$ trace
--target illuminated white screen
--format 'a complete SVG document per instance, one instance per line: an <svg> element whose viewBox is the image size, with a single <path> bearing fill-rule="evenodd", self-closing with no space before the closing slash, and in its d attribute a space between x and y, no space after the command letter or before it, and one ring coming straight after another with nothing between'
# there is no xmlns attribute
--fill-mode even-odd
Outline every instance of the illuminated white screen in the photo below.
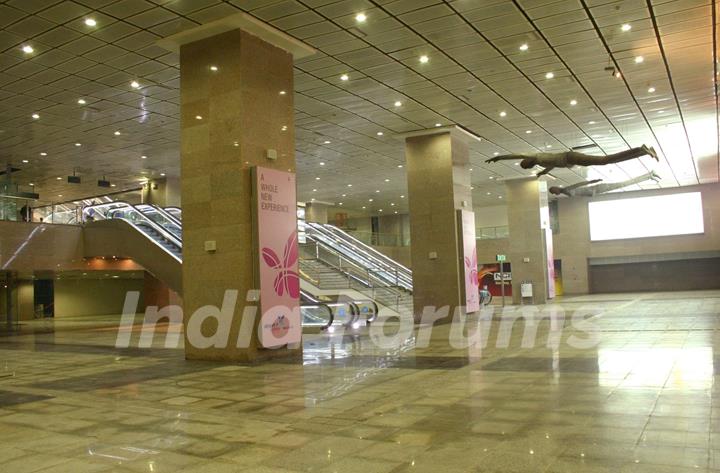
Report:
<svg viewBox="0 0 720 473"><path fill-rule="evenodd" d="M593 241L662 236L704 233L704 226L701 194L697 192L687 193L648 197L593 202L589 202L590 234Z"/></svg>

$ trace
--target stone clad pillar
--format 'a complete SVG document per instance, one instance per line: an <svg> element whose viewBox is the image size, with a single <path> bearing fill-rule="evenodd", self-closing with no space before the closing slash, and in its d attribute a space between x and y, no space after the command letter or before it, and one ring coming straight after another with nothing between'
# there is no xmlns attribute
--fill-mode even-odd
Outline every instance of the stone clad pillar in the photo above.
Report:
<svg viewBox="0 0 720 473"><path fill-rule="evenodd" d="M186 329L185 355L187 359L249 361L287 355L286 350L268 350L261 347L256 333L261 314L256 314L249 346L237 347L244 307L256 305L246 300L249 291L257 289L254 277L251 169L254 165L295 172L293 85L293 58L312 54L314 50L268 25L242 13L161 40L160 45L180 52L181 94L181 190L183 214L183 294L185 325L187 330L189 317L199 308L209 305L221 308L226 290L238 290L238 298L234 306L227 345L222 339L212 346L200 348L189 343ZM200 327L203 337L211 337L217 333L218 322L211 317ZM216 250L206 250L205 242L214 242Z"/></svg>
<svg viewBox="0 0 720 473"><path fill-rule="evenodd" d="M180 179L176 177L168 177L150 180L144 186L142 190L143 202L147 204L156 205L162 207L181 207L181 200Z"/></svg>
<svg viewBox="0 0 720 473"><path fill-rule="evenodd" d="M328 223L328 205L323 203L319 203L311 202L306 205L306 221L308 222L325 224Z"/></svg>
<svg viewBox="0 0 720 473"><path fill-rule="evenodd" d="M413 299L415 320L419 321L425 306L450 307L449 317L440 322L449 322L456 307L465 305L464 290L464 264L462 260L462 247L458 227L457 209L472 210L468 141L473 138L464 131L454 127L430 130L406 135L405 147L411 236L411 256L413 275Z"/></svg>
<svg viewBox="0 0 720 473"><path fill-rule="evenodd" d="M549 219L547 183L533 177L505 180L507 196L509 233L508 261L512 263L512 280L513 302L519 305L521 296L521 282L532 281L534 285L533 295L535 304L542 304L554 296L554 273L552 247L552 235Z"/></svg>

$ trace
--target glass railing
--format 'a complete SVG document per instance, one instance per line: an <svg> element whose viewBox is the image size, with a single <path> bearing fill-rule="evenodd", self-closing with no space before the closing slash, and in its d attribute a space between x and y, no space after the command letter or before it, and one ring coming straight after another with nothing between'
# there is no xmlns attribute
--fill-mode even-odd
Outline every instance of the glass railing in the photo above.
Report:
<svg viewBox="0 0 720 473"><path fill-rule="evenodd" d="M347 230L346 233L347 233L363 243L367 245L376 246L398 246L405 247L410 246L410 237L408 236L394 234L365 231L351 230Z"/></svg>
<svg viewBox="0 0 720 473"><path fill-rule="evenodd" d="M500 239L509 238L509 226L495 226L493 227L484 227L476 229L476 239L481 240Z"/></svg>

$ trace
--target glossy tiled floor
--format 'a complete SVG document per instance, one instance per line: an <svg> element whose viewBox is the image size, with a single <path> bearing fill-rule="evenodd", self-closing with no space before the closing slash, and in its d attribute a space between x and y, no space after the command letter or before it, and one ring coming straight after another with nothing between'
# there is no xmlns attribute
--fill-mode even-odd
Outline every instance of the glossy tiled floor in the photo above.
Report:
<svg viewBox="0 0 720 473"><path fill-rule="evenodd" d="M549 321L537 324L537 337L524 337L523 323L518 321L505 348L501 317L495 316L486 348L453 349L448 343L448 325L435 330L429 347L417 349L414 335L389 351L375 347L367 334L305 336L304 366L278 362L254 367L183 361L181 349L163 349L159 339L154 349L114 349L113 319L94 318L25 325L23 335L0 337L0 472L126 472L365 472L695 472L720 471L720 354L720 292L570 297L559 303L571 313L590 304L597 344L575 349L576 342L590 339L587 326L573 326L567 319L557 348L547 348Z"/></svg>

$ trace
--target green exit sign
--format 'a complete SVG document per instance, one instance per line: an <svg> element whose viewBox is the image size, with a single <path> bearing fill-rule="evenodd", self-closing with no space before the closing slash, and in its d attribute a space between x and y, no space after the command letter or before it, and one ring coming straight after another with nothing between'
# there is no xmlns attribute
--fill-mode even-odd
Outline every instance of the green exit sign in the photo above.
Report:
<svg viewBox="0 0 720 473"><path fill-rule="evenodd" d="M506 255L500 254L499 253L496 257L496 259L498 262L502 262L506 261Z"/></svg>

